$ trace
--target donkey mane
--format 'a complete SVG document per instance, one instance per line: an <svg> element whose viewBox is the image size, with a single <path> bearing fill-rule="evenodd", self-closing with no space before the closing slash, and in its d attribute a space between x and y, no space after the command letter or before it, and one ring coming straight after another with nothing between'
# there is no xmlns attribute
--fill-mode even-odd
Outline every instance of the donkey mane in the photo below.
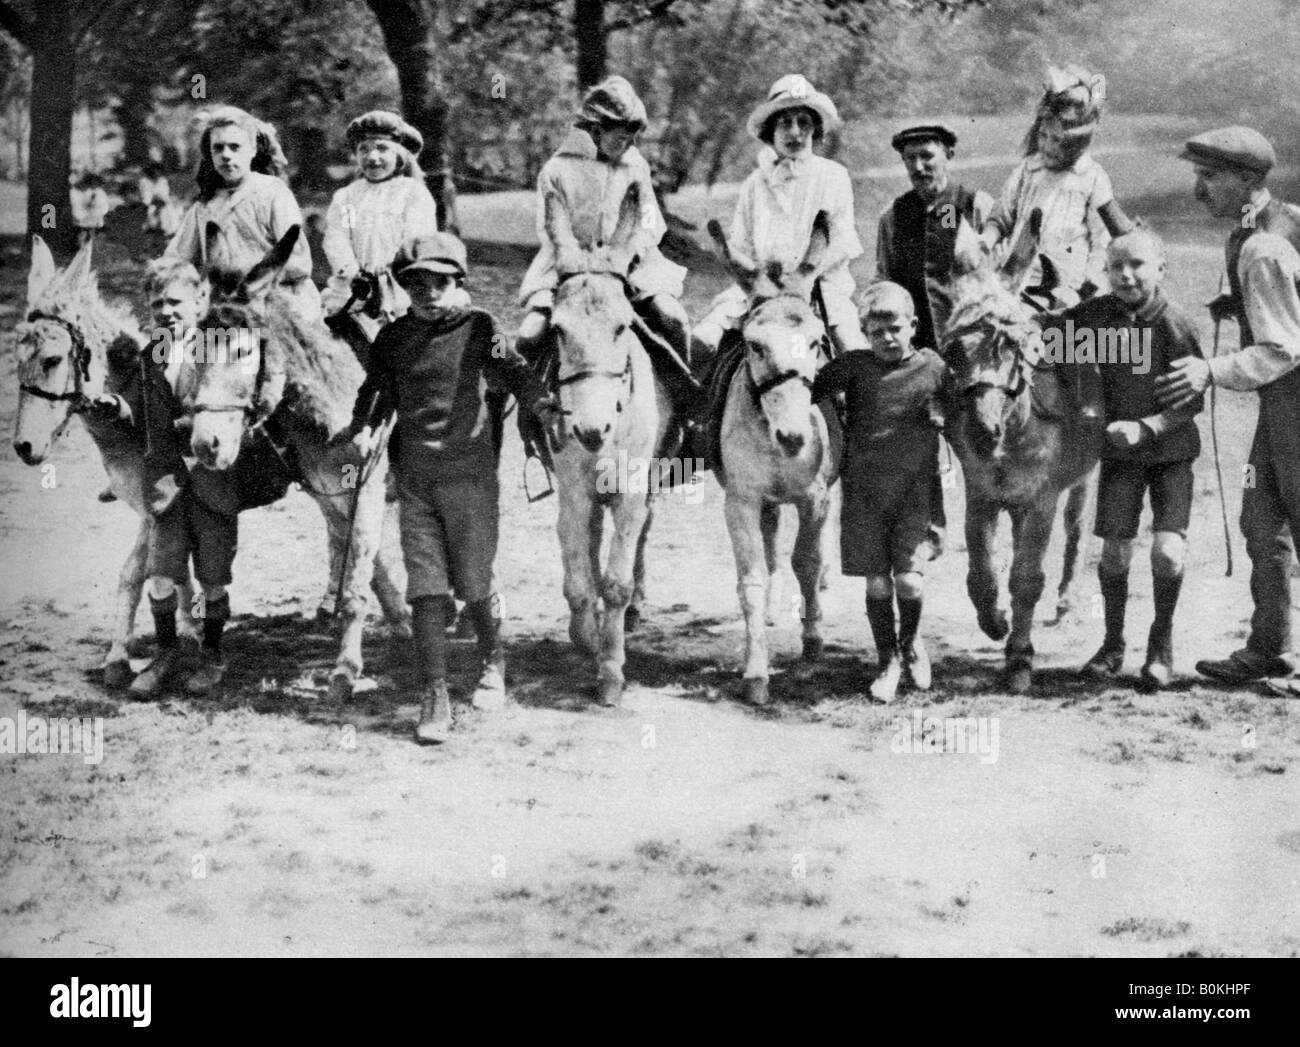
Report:
<svg viewBox="0 0 1300 1047"><path fill-rule="evenodd" d="M940 344L941 351L949 333L972 324L988 322L1007 333L1019 344L1025 344L1039 332L1034 320L1034 311L1006 286L994 268L983 268L960 277L957 282L957 295Z"/></svg>
<svg viewBox="0 0 1300 1047"><path fill-rule="evenodd" d="M202 327L257 328L264 332L263 353L269 352L282 361L286 377L285 410L304 422L332 434L350 421L354 398L362 378L361 365L349 348L335 339L322 323L310 324L302 319L288 302L278 300L273 292L264 308L241 302L223 302L214 305Z"/></svg>

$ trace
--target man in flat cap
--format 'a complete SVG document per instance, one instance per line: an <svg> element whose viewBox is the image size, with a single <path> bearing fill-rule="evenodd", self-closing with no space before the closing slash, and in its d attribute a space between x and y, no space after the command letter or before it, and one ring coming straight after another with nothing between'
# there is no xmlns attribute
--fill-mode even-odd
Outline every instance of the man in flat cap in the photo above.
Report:
<svg viewBox="0 0 1300 1047"><path fill-rule="evenodd" d="M1181 360L1156 382L1165 408L1188 404L1212 384L1227 389L1258 392L1260 400L1257 427L1250 454L1240 521L1252 564L1251 587L1254 609L1247 646L1224 659L1197 662L1197 672L1224 682L1239 684L1294 672L1290 576L1294 553L1293 535L1300 532L1300 292L1300 209L1272 198L1264 183L1276 157L1269 141L1249 127L1225 127L1190 138L1181 157L1195 164L1195 195L1213 217L1233 220L1237 226L1227 240L1226 259L1231 294L1211 303L1216 317L1235 316L1240 328L1240 350L1206 361L1197 357Z"/></svg>
<svg viewBox="0 0 1300 1047"><path fill-rule="evenodd" d="M937 339L951 310L951 274L957 230L962 216L977 230L981 228L995 204L990 194L950 182L948 168L957 140L955 133L940 124L908 127L894 136L891 143L900 154L913 188L896 199L880 218L877 241L877 278L904 286L914 298L917 320L916 344L938 350Z"/></svg>
<svg viewBox="0 0 1300 1047"><path fill-rule="evenodd" d="M976 230L982 228L996 203L990 194L950 182L948 168L958 137L946 126L936 124L907 127L893 136L891 143L901 156L913 188L896 199L880 218L877 239L877 279L903 286L913 299L917 323L915 345L939 351L938 339L950 314L953 258L959 224L962 217ZM931 492L931 540L936 556L941 553L947 524L937 450Z"/></svg>

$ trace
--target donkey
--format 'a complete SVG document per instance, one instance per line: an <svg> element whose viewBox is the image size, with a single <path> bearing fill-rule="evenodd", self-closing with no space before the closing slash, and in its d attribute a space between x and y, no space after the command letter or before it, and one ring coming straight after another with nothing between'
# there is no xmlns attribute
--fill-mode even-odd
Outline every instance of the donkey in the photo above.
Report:
<svg viewBox="0 0 1300 1047"><path fill-rule="evenodd" d="M245 438L255 429L275 429L273 444L294 469L296 479L318 504L326 520L332 549L342 542L348 566L343 579L342 638L330 682L331 700L348 701L363 667L361 646L368 590L372 582L388 620L405 624L408 616L380 542L385 512L386 447L366 463L349 440L339 438L349 424L364 371L350 348L319 325L309 325L271 293L301 231L295 226L246 274L210 272L213 291L211 310L199 325L201 335L211 331L240 332L237 367L217 354L204 354L195 362L191 397L187 403L193 453L202 467L225 471L235 463ZM285 394L270 419L257 419L255 405L267 355L273 351L286 361Z"/></svg>
<svg viewBox="0 0 1300 1047"><path fill-rule="evenodd" d="M112 493L140 516L140 528L120 570L110 646L103 663L103 683L112 688L124 687L133 678L127 654L134 639L134 623L145 580L147 552L152 520L143 503L144 440L126 434L117 424L93 420L81 410L101 393L110 392L123 378L123 368L133 367L145 341L127 306L104 302L91 264L92 244L85 244L62 274L57 269L51 251L41 237L34 236L28 283L26 320L16 326L20 390L13 446L18 457L29 466L43 464L75 415L80 417L100 453ZM180 590L181 634L197 640L197 628L191 615L192 587Z"/></svg>
<svg viewBox="0 0 1300 1047"><path fill-rule="evenodd" d="M943 337L943 354L953 373L953 394L945 434L961 460L966 488L967 589L982 630L993 640L1007 639L1004 684L1010 692L1023 693L1031 687L1034 649L1030 638L1034 612L1045 585L1043 564L1062 490L1071 489L1066 525L1078 529L1088 479L1101 454L1101 433L1086 431L1054 368L1041 362L1041 335L1032 309L1019 295L1019 285L1032 260L1039 222L1031 221L999 270L980 250L974 232L963 220L957 239L958 274L954 286L954 307ZM993 551L1000 512L1011 516L1014 554L1009 579L1011 622L1000 605ZM1077 536L1067 556L1061 596L1064 605L1077 553Z"/></svg>
<svg viewBox="0 0 1300 1047"><path fill-rule="evenodd" d="M745 699L759 705L768 703L769 663L765 618L771 582L777 569L777 535L781 505L794 504L798 514L798 530L791 561L802 594L802 656L815 661L822 653L820 591L823 563L823 529L830 514L839 465L825 415L811 403L813 377L825 361L826 331L809 304L813 286L820 273L829 241L829 221L823 211L817 215L806 256L791 274L761 259L755 269L733 256L716 221L708 226L734 276L751 300L741 331L745 355L727 385L720 429L718 475L725 489L725 516L737 568L739 597L746 628L746 656L743 674Z"/></svg>
<svg viewBox="0 0 1300 1047"><path fill-rule="evenodd" d="M652 515L651 496L659 489L659 471L667 464L659 458L672 416L671 396L637 334L640 325L629 300L625 278L640 212L638 186L627 189L614 233L607 244L581 252L582 271L564 273L555 293L551 325L559 357L555 382L561 420L551 438L559 498L558 531L564 568L564 593L570 609L569 639L581 650L597 657L599 703L618 705L624 688L625 633L638 581ZM552 200L547 201L545 222L552 239L564 243L563 216ZM600 554L606 509L613 523L612 539L603 571Z"/></svg>

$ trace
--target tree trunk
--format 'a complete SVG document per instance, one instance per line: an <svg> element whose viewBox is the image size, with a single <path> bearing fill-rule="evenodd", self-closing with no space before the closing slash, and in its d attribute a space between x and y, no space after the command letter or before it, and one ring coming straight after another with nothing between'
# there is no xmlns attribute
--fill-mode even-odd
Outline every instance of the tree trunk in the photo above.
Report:
<svg viewBox="0 0 1300 1047"><path fill-rule="evenodd" d="M35 7L31 47L32 61L31 118L28 157L27 233L42 235L56 254L70 255L75 245L69 190L71 163L70 155L75 83L75 45L69 0L46 0Z"/></svg>
<svg viewBox="0 0 1300 1047"><path fill-rule="evenodd" d="M605 0L574 0L573 26L576 43L576 74L579 88L582 92L604 79L607 65L607 38L605 26Z"/></svg>
<svg viewBox="0 0 1300 1047"><path fill-rule="evenodd" d="M119 102L115 109L115 114L123 139L122 165L129 167L136 166L141 167L151 159L151 133L147 122L153 106L152 85L146 82L133 82L125 85Z"/></svg>
<svg viewBox="0 0 1300 1047"><path fill-rule="evenodd" d="M332 185L327 168L327 146L325 132L321 127L301 125L291 125L286 130L292 146L297 165L294 174L295 188L318 191L330 189Z"/></svg>
<svg viewBox="0 0 1300 1047"><path fill-rule="evenodd" d="M424 146L419 161L426 174L426 182L437 205L439 228L458 233L455 185L452 177L447 138L448 104L442 90L437 54L435 14L437 6L430 0L366 0L379 23L387 52L397 71L404 117L423 134Z"/></svg>

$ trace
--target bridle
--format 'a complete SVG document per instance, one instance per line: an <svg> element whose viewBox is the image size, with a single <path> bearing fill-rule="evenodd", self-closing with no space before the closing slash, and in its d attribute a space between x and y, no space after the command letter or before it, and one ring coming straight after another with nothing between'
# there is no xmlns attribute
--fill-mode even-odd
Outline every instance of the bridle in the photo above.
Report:
<svg viewBox="0 0 1300 1047"><path fill-rule="evenodd" d="M71 351L69 355L71 388L66 388L58 393L52 393L37 386L25 383L20 384L20 392L55 403L70 403L72 413L83 411L91 402L84 392L84 384L90 380L89 365L92 354L80 329L64 318L34 309L27 317L27 323L50 322L63 328L68 335L71 343Z"/></svg>
<svg viewBox="0 0 1300 1047"><path fill-rule="evenodd" d="M760 381L755 380L753 372L749 365L752 354L746 351L745 367L748 381L748 387L755 406L761 406L762 399L771 391L791 381L798 381L810 390L813 386L813 380L803 373L793 368L773 372ZM824 335L809 347L809 351L824 356L827 340ZM751 345L746 338L747 348Z"/></svg>
<svg viewBox="0 0 1300 1047"><path fill-rule="evenodd" d="M997 389L1003 392L1008 399L1016 400L1032 383L1033 361L1025 352L1021 343L1013 340L1007 331L986 319L980 319L948 332L944 339L950 346L945 358L951 354L952 343L970 334L980 332L985 336L980 346L991 345L987 352L1000 361L1010 342L1015 361L1009 382L995 382L984 380L967 382L961 389L963 396L971 396L985 389Z"/></svg>

